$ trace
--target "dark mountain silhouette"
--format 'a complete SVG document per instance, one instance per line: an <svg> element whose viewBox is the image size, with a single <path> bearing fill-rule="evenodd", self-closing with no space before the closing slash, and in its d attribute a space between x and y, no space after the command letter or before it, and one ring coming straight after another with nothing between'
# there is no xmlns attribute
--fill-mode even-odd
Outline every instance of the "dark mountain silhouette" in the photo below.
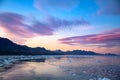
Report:
<svg viewBox="0 0 120 80"><path fill-rule="evenodd" d="M73 51L69 51L65 52L68 54L68 53L77 55L81 54L79 55L99 55L101 54L90 51L78 50L74 50Z"/></svg>
<svg viewBox="0 0 120 80"><path fill-rule="evenodd" d="M43 55L47 55L51 54L49 55L53 54L53 52L45 49L45 48L38 47L34 48L29 47L24 45L19 45L15 43L14 43L8 39L6 38L0 38L0 55L38 55L36 54Z"/></svg>
<svg viewBox="0 0 120 80"><path fill-rule="evenodd" d="M109 56L120 56L120 55L119 55L112 53L106 53L102 55Z"/></svg>
<svg viewBox="0 0 120 80"><path fill-rule="evenodd" d="M58 53L68 55L101 55L101 54L90 51L80 50L67 51L64 51L64 52L60 50L57 50L53 52Z"/></svg>
<svg viewBox="0 0 120 80"><path fill-rule="evenodd" d="M1 38L0 36L0 55L103 55L101 54L90 51L78 50L68 51L64 51L58 50L54 51L46 50L45 48L39 47L33 48L23 45L21 45L17 44L6 38ZM116 54L112 54L108 53L110 54L103 54L106 55L114 55Z"/></svg>

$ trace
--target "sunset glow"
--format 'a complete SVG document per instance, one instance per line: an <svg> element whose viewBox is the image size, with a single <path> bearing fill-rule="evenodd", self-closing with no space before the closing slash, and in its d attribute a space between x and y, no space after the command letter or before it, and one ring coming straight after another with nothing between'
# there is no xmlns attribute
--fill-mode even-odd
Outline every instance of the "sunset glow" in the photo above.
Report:
<svg viewBox="0 0 120 80"><path fill-rule="evenodd" d="M93 51L103 53L115 53L120 54L120 5L120 1L118 0L105 0L107 1L101 0L28 0L0 0L0 37L4 37L9 39L18 44L26 45L32 47L43 47L50 50L57 50L59 49L64 51L69 50L77 50L75 49Z"/></svg>

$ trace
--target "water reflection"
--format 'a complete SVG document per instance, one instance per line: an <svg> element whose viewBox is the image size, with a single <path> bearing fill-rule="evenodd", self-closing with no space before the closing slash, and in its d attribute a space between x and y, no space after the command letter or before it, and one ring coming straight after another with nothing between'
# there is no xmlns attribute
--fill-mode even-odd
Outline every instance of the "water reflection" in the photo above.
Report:
<svg viewBox="0 0 120 80"><path fill-rule="evenodd" d="M120 72L119 67L120 69L120 58L115 56L111 57L99 56L59 56L61 57L56 57L50 58L46 60L44 61L46 62L24 62L20 64L16 64L15 67L14 67L3 74L5 75L1 76L3 77L3 80L90 80L90 79L94 80L98 80L98 79L106 77L110 79L111 80L119 80Z"/></svg>

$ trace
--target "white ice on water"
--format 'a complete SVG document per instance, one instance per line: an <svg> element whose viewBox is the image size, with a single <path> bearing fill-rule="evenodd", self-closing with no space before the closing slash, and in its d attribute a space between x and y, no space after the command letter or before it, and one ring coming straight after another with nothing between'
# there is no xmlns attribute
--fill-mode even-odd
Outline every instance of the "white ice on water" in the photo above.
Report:
<svg viewBox="0 0 120 80"><path fill-rule="evenodd" d="M26 56L20 55L22 56L0 56L0 67L5 66L3 65L11 64L16 61L21 60L27 60L40 59L45 59L52 58L54 56L47 56L43 55L39 56ZM54 57L59 57L57 55L55 56Z"/></svg>
<svg viewBox="0 0 120 80"><path fill-rule="evenodd" d="M97 80L112 80L110 79L105 77L103 78L98 78ZM91 80L95 80L97 79L88 79Z"/></svg>

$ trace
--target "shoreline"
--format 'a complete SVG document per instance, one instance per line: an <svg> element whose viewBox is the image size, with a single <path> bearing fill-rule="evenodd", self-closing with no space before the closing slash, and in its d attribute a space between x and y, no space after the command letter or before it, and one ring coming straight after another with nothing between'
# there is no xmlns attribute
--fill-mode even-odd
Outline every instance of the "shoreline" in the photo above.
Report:
<svg viewBox="0 0 120 80"><path fill-rule="evenodd" d="M35 62L45 61L46 59L55 58L67 57L71 57L74 58L75 56L75 58L79 56L77 55L53 55L55 56L51 55L38 55L40 56L36 55L32 56L31 55L25 56L27 55L18 55L20 56L16 55L3 55L5 56L0 56L0 67L3 67L5 65L10 65L20 61L37 61ZM96 55L82 55L80 56L79 57L79 58L84 57L84 58L90 56L88 57L92 57ZM120 57L118 56L104 56L107 57ZM97 54L96 56L98 56Z"/></svg>

